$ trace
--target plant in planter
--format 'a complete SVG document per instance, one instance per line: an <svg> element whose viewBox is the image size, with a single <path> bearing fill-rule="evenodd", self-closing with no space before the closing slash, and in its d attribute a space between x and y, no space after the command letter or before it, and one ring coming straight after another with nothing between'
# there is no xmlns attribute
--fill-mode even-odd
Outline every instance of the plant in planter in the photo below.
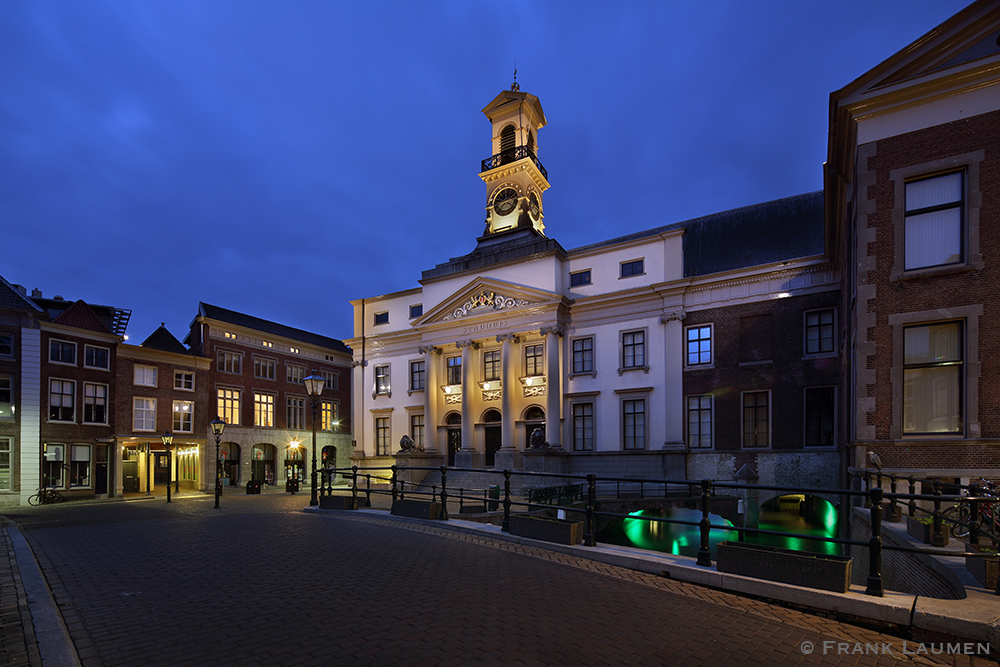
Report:
<svg viewBox="0 0 1000 667"><path fill-rule="evenodd" d="M998 553L998 549L976 545L968 545L968 550L991 554L991 557L966 557L966 568L976 579L983 586L989 590L996 590L997 586L998 570L1000 570L1000 562L997 557Z"/></svg>
<svg viewBox="0 0 1000 667"><path fill-rule="evenodd" d="M942 521L941 530L942 540L940 544L934 544L933 539L934 533L933 516L923 516L911 517L907 516L907 533L912 537L917 540L927 544L933 544L933 546L944 546L948 544L950 536L950 526L946 523Z"/></svg>

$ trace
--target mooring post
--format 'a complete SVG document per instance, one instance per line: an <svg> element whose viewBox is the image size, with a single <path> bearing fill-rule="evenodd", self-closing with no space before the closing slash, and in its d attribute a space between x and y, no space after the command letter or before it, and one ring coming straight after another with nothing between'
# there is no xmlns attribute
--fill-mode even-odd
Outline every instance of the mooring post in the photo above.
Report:
<svg viewBox="0 0 1000 667"><path fill-rule="evenodd" d="M358 466L354 465L352 468L352 508L357 507L357 492L358 494L357 476Z"/></svg>
<svg viewBox="0 0 1000 667"><path fill-rule="evenodd" d="M911 497L908 504L908 516L912 517L916 517L916 499ZM916 480L915 476L911 475L908 477L909 487L909 495L914 496L916 493Z"/></svg>
<svg viewBox="0 0 1000 667"><path fill-rule="evenodd" d="M879 597L884 597L881 572L882 543L881 530L882 506L883 493L881 487L875 487L870 490L871 516L871 537L869 543L869 573L866 594Z"/></svg>
<svg viewBox="0 0 1000 667"><path fill-rule="evenodd" d="M511 501L510 494L510 480L511 472L508 468L503 471L504 481L504 498L503 502L504 512L501 530L504 532L509 532L509 525Z"/></svg>
<svg viewBox="0 0 1000 667"><path fill-rule="evenodd" d="M449 520L447 505L448 496L447 492L446 481L447 467L443 465L440 467L441 475L441 492L440 496L441 500L441 505L440 520L445 521Z"/></svg>

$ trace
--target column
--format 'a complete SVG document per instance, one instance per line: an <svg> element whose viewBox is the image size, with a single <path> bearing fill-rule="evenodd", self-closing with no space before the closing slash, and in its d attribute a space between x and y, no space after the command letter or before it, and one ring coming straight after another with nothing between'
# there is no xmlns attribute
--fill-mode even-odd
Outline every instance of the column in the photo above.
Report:
<svg viewBox="0 0 1000 667"><path fill-rule="evenodd" d="M552 448L560 448L561 438L561 380L560 363L561 353L560 342L564 332L560 327L542 328L541 333L545 336L546 392L546 440Z"/></svg>
<svg viewBox="0 0 1000 667"><path fill-rule="evenodd" d="M351 424L355 446L350 454L363 456L374 455L373 444L369 442L366 432L370 416L365 409L365 398L366 392L370 391L370 387L365 384L365 371L368 361L354 360L352 364L352 403ZM277 458L281 456L280 452L276 457L275 468L279 466Z"/></svg>
<svg viewBox="0 0 1000 667"><path fill-rule="evenodd" d="M660 316L660 321L664 325L665 365L664 402L662 406L664 410L664 449L684 449L684 423L686 416L683 392L684 340L683 322L684 316L683 310L676 310Z"/></svg>
<svg viewBox="0 0 1000 667"><path fill-rule="evenodd" d="M419 352L424 355L425 370L424 411L425 452L433 453L438 451L438 426L439 422L438 405L440 389L438 362L441 350L432 346L419 347Z"/></svg>
<svg viewBox="0 0 1000 667"><path fill-rule="evenodd" d="M502 392L502 400L501 404L502 422L501 432L502 436L501 450L515 450L515 429L514 398L520 387L514 366L514 345L520 341L515 334L503 334L496 337L497 341L502 343L502 368L501 372Z"/></svg>
<svg viewBox="0 0 1000 667"><path fill-rule="evenodd" d="M462 443L461 450L475 451L474 436L474 419L472 403L476 385L474 379L472 368L473 361L472 352L480 346L472 340L455 343L462 351Z"/></svg>

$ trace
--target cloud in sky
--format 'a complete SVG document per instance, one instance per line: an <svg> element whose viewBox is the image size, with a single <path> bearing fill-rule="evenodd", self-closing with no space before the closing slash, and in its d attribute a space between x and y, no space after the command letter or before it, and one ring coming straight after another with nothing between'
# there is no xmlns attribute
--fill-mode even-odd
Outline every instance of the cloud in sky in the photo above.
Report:
<svg viewBox="0 0 1000 667"><path fill-rule="evenodd" d="M471 250L483 228L486 191L477 174L490 149L490 125L480 111L496 94L510 86L516 62L521 90L539 96L549 124L538 135L539 154L553 186L545 195L546 232L568 249L683 219L821 189L830 95L969 4L963 0L804 2L635 2L615 6L594 2L250 2L241 0L103 1L11 0L0 4L0 218L0 275L29 289L133 310L129 340L138 344L163 321L182 340L200 300L337 338L352 336L350 300L415 287L422 270Z"/></svg>

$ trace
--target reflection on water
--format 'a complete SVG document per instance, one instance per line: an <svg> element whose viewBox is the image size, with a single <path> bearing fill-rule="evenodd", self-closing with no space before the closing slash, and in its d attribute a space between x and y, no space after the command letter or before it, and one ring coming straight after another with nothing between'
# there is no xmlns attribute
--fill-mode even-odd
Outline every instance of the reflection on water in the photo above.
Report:
<svg viewBox="0 0 1000 667"><path fill-rule="evenodd" d="M698 523L701 519L701 511L691 509L667 508L655 510L641 510L629 514L638 518L621 519L608 526L598 537L598 541L693 557L697 557L700 546L700 526L651 521L646 518L664 518ZM824 537L837 537L837 517L835 508L825 501L818 516L807 518L792 510L761 510L759 517L759 529ZM746 534L745 541L796 550L836 555L840 553L838 544L812 539L786 536ZM710 551L712 559L716 559L716 546L720 541L740 539L736 530L713 529L710 534ZM715 514L710 514L710 524L732 526L731 522Z"/></svg>

